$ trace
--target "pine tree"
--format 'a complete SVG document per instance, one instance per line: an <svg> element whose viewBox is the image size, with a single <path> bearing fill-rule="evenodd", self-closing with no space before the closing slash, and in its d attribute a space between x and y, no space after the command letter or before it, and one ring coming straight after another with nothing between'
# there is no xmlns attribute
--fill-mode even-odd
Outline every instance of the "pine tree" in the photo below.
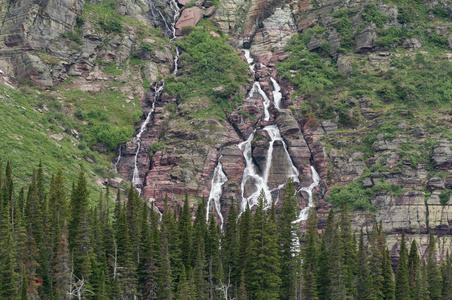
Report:
<svg viewBox="0 0 452 300"><path fill-rule="evenodd" d="M389 250L386 248L383 253L382 269L383 281L383 286L382 290L384 297L383 299L388 300L394 300L395 298L395 293L394 276L391 264L390 253L389 255Z"/></svg>
<svg viewBox="0 0 452 300"><path fill-rule="evenodd" d="M397 300L406 300L410 299L409 275L408 268L408 256L405 239L405 232L402 233L402 238L400 246L399 257L399 263L398 270L396 275L395 288L395 294Z"/></svg>
<svg viewBox="0 0 452 300"><path fill-rule="evenodd" d="M249 205L247 204L246 208L242 215L240 220L239 231L239 264L237 272L241 273L244 269L249 255L250 238L251 226L252 219L251 218L251 211Z"/></svg>
<svg viewBox="0 0 452 300"><path fill-rule="evenodd" d="M278 299L281 280L279 277L280 272L279 259L279 251L277 241L277 232L276 225L264 210L265 196L262 190L258 200L258 205L254 215L252 228L250 234L250 238L249 255L245 267L245 281L249 298L267 300L274 299Z"/></svg>
<svg viewBox="0 0 452 300"><path fill-rule="evenodd" d="M441 278L440 273L438 269L436 256L436 252L435 239L432 231L430 234L430 238L428 246L427 269L427 284L429 295L431 300L436 300L441 299Z"/></svg>
<svg viewBox="0 0 452 300"><path fill-rule="evenodd" d="M70 290L71 284L71 264L67 236L67 227L66 222L64 222L61 235L60 240L58 247L56 259L55 258L56 263L54 267L54 280L55 284L54 286L56 299L67 300L72 298L67 294Z"/></svg>
<svg viewBox="0 0 452 300"><path fill-rule="evenodd" d="M281 246L281 271L280 276L281 280L280 299L293 299L295 296L295 281L298 262L298 257L294 252L295 246L294 239L298 239L296 233L298 224L294 222L297 218L298 199L297 201L295 186L291 178L288 178L282 199L281 214L278 224L279 230L279 240L278 242Z"/></svg>
<svg viewBox="0 0 452 300"><path fill-rule="evenodd" d="M161 237L160 265L160 269L158 283L158 299L172 299L172 292L173 284L171 271L170 256L168 244L168 238L169 236L166 228L164 226Z"/></svg>
<svg viewBox="0 0 452 300"><path fill-rule="evenodd" d="M384 299L383 288L383 283L384 279L382 271L383 259L383 251L381 243L381 239L377 223L376 225L375 223L373 229L369 237L368 246L368 256L369 278L369 282L368 286L370 289L370 293L374 299Z"/></svg>
<svg viewBox="0 0 452 300"><path fill-rule="evenodd" d="M192 300L190 286L189 279L188 281L185 269L185 266L183 265L181 270L181 274L179 280L178 287L177 285L176 299L179 300Z"/></svg>
<svg viewBox="0 0 452 300"><path fill-rule="evenodd" d="M232 203L227 216L224 237L222 240L222 253L224 269L226 273L231 274L231 283L234 290L238 287L240 279L240 273L238 273L239 263L239 243L238 237L239 235L237 223L237 212L233 201Z"/></svg>
<svg viewBox="0 0 452 300"><path fill-rule="evenodd" d="M351 223L348 208L348 201L344 200L341 206L341 213L338 220L340 231L342 251L342 258L344 269L344 283L346 287L347 291L347 295L350 297L356 297L357 290L356 289L356 285L354 281L356 274L356 242L353 235L351 227Z"/></svg>
<svg viewBox="0 0 452 300"><path fill-rule="evenodd" d="M131 246L132 256L134 264L137 265L139 261L140 237L140 215L141 207L139 201L139 195L137 191L131 186L129 189L126 207L126 217L128 226L128 230L130 239L129 241Z"/></svg>
<svg viewBox="0 0 452 300"><path fill-rule="evenodd" d="M446 257L442 262L441 267L442 279L443 283L442 290L442 299L445 300L451 300L452 298L452 259L450 255L449 254L449 250L448 252L447 250Z"/></svg>
<svg viewBox="0 0 452 300"><path fill-rule="evenodd" d="M241 272L240 287L239 285L237 300L248 300L248 298L245 283L244 273L243 271Z"/></svg>
<svg viewBox="0 0 452 300"><path fill-rule="evenodd" d="M191 240L192 234L192 230L191 217L189 205L188 193L186 190L185 196L185 200L182 212L181 212L178 225L179 238L182 263L187 267L191 264L190 259Z"/></svg>
<svg viewBox="0 0 452 300"><path fill-rule="evenodd" d="M192 275L193 276L194 288L195 299L204 300L209 299L208 287L207 278L206 266L205 257L204 242L199 240L198 249L198 255L195 261L195 264Z"/></svg>
<svg viewBox="0 0 452 300"><path fill-rule="evenodd" d="M0 249L0 256L1 260L0 269L0 297L3 299L18 299L19 274L15 271L16 269L16 265L14 249L14 245L12 235L12 230L10 226L5 226L2 229L2 241ZM9 218L5 220L9 223Z"/></svg>
<svg viewBox="0 0 452 300"><path fill-rule="evenodd" d="M366 249L364 243L364 237L363 230L361 227L361 231L359 239L358 254L358 268L357 281L356 279L357 285L357 300L364 300L369 293L367 284L369 279L368 278L367 256Z"/></svg>
<svg viewBox="0 0 452 300"><path fill-rule="evenodd" d="M317 225L317 217L316 210L312 208L307 221L306 230L306 239L303 256L303 287L302 292L305 299L313 299L311 300L319 299L317 295L317 287L316 276L318 269L318 261L317 252L318 248Z"/></svg>
<svg viewBox="0 0 452 300"><path fill-rule="evenodd" d="M419 284L421 270L420 269L420 260L418 252L417 247L416 241L413 239L410 249L409 253L408 264L409 279L410 293L411 299L418 299L417 297L419 296L420 292L420 282Z"/></svg>
<svg viewBox="0 0 452 300"><path fill-rule="evenodd" d="M218 227L214 218L211 218L209 222L209 227L207 240L206 247L206 255L208 266L208 275L209 289L210 299L215 299L215 288L223 278L223 270L220 255L219 227Z"/></svg>

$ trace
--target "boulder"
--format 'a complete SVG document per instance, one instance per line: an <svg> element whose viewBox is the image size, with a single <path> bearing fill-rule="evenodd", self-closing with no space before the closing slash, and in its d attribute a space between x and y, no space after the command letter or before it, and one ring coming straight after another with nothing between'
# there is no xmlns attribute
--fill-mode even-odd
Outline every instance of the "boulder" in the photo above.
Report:
<svg viewBox="0 0 452 300"><path fill-rule="evenodd" d="M376 41L377 37L375 26L367 25L363 30L359 32L355 39L355 52L360 53L372 50L376 45Z"/></svg>
<svg viewBox="0 0 452 300"><path fill-rule="evenodd" d="M422 47L422 42L419 38L415 37L412 37L407 39L403 42L403 46L407 49L410 50L414 50L418 49Z"/></svg>
<svg viewBox="0 0 452 300"><path fill-rule="evenodd" d="M193 7L182 10L182 13L175 26L179 33L181 29L186 26L195 26L203 17L203 12L197 7Z"/></svg>
<svg viewBox="0 0 452 300"><path fill-rule="evenodd" d="M111 178L108 180L108 184L112 187L117 188L119 188L121 184L123 181L123 179L119 177L114 177L116 178Z"/></svg>
<svg viewBox="0 0 452 300"><path fill-rule="evenodd" d="M216 7L215 6L211 6L209 7L205 10L204 15L205 17L209 17L212 16L216 9Z"/></svg>
<svg viewBox="0 0 452 300"><path fill-rule="evenodd" d="M452 49L452 35L450 35L447 39L446 43L449 49Z"/></svg>
<svg viewBox="0 0 452 300"><path fill-rule="evenodd" d="M342 56L342 55L338 58L337 63L337 67L339 72L344 75L348 75L352 73L353 69L351 65L352 59L350 56Z"/></svg>

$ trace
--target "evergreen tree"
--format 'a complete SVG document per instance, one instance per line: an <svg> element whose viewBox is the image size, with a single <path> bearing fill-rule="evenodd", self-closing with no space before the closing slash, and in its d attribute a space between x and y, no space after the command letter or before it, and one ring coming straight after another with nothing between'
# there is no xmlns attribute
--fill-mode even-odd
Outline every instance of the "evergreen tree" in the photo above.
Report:
<svg viewBox="0 0 452 300"><path fill-rule="evenodd" d="M409 275L408 266L408 256L406 244L405 239L405 232L402 233L402 238L400 246L399 257L399 263L398 270L396 275L395 288L395 294L397 300L406 300L410 299Z"/></svg>
<svg viewBox="0 0 452 300"><path fill-rule="evenodd" d="M280 299L293 299L295 296L295 281L298 262L298 257L294 252L295 247L298 246L293 241L298 239L297 234L297 223L295 223L297 216L298 200L296 196L296 192L294 183L291 178L288 178L282 199L281 210L281 215L278 222L279 232L279 245L281 245L281 271L280 276L281 280Z"/></svg>
<svg viewBox="0 0 452 300"><path fill-rule="evenodd" d="M335 223L334 220L334 213L333 209L330 209L327 220L327 224L323 233L319 252L318 267L318 277L317 282L318 286L317 290L319 299L324 300L328 299L330 293L331 283L330 273L331 265L330 259L334 234Z"/></svg>
<svg viewBox="0 0 452 300"><path fill-rule="evenodd" d="M238 237L239 235L237 223L237 212L233 201L229 210L228 215L226 220L224 237L222 240L222 254L224 262L224 269L228 276L231 274L231 283L234 290L238 287L240 279L240 273L238 273L239 263L239 243Z"/></svg>
<svg viewBox="0 0 452 300"><path fill-rule="evenodd" d="M2 243L0 243L0 256L1 260L0 269L0 297L3 299L18 299L19 274L15 271L17 262L15 260L14 245L10 226L5 226L2 230ZM9 222L8 218L6 221Z"/></svg>
<svg viewBox="0 0 452 300"><path fill-rule="evenodd" d="M63 227L58 247L56 259L55 258L56 263L54 267L54 283L55 295L56 299L67 300L72 299L68 294L71 287L71 264L67 236L67 226L65 221Z"/></svg>
<svg viewBox="0 0 452 300"><path fill-rule="evenodd" d="M317 295L317 287L316 276L318 269L318 263L317 252L318 248L317 225L317 216L316 211L313 207L310 211L309 216L307 220L306 231L306 241L303 256L303 288L302 292L305 299L313 299L311 300L319 299Z"/></svg>
<svg viewBox="0 0 452 300"><path fill-rule="evenodd" d="M186 267L192 263L189 261L190 257L191 242L192 232L192 227L190 210L189 205L188 193L186 190L185 196L185 200L183 208L179 218L178 228L180 245L181 256L182 262Z"/></svg>
<svg viewBox="0 0 452 300"><path fill-rule="evenodd" d="M410 293L411 299L419 299L420 291L421 271L420 264L420 260L416 242L413 238L410 249L408 261L409 281L410 289Z"/></svg>
<svg viewBox="0 0 452 300"><path fill-rule="evenodd" d="M209 299L208 287L207 280L205 256L204 243L203 241L199 241L198 248L198 255L195 261L195 264L192 275L193 276L194 288L195 299L204 300Z"/></svg>
<svg viewBox="0 0 452 300"><path fill-rule="evenodd" d="M449 254L449 250L448 252L447 250L446 257L442 262L441 267L442 279L443 283L442 290L442 299L445 300L451 300L452 298L452 259L450 255Z"/></svg>
<svg viewBox="0 0 452 300"><path fill-rule="evenodd" d="M389 255L389 250L386 248L383 253L382 271L383 279L383 286L382 290L384 297L383 299L388 300L394 300L395 298L395 293L394 276L391 264L390 253Z"/></svg>
<svg viewBox="0 0 452 300"><path fill-rule="evenodd" d="M346 287L347 291L347 295L350 297L356 297L357 290L356 289L356 285L354 280L357 272L356 267L356 242L353 235L351 227L351 223L348 208L348 201L346 200L342 202L341 209L341 213L338 220L340 231L342 251L341 250L344 269L344 283Z"/></svg>
<svg viewBox="0 0 452 300"><path fill-rule="evenodd" d="M243 212L240 220L239 231L239 266L237 272L242 272L245 268L246 262L249 256L250 236L252 219L251 218L251 211L248 203L244 212Z"/></svg>
<svg viewBox="0 0 452 300"><path fill-rule="evenodd" d="M179 280L178 287L177 285L176 299L179 300L192 300L189 279L188 281L185 269L185 266L183 265L181 270L181 274Z"/></svg>
<svg viewBox="0 0 452 300"><path fill-rule="evenodd" d="M383 251L381 243L381 239L377 223L373 225L373 229L369 237L368 246L368 257L369 277L369 281L368 286L373 299L384 299L383 288L383 282L384 280L382 272L383 260Z"/></svg>
<svg viewBox="0 0 452 300"><path fill-rule="evenodd" d="M129 238L130 246L131 244L132 257L134 265L137 265L139 261L140 237L140 215L141 207L138 193L133 187L129 187L126 209L126 217L128 226Z"/></svg>
<svg viewBox="0 0 452 300"><path fill-rule="evenodd" d="M245 281L248 295L250 299L261 299L263 300L278 299L281 280L279 277L280 272L279 259L279 251L277 241L277 232L276 225L264 210L265 196L262 190L258 200L258 205L254 215L252 228L250 234L250 244L249 255L245 267Z"/></svg>
<svg viewBox="0 0 452 300"><path fill-rule="evenodd" d="M431 233L427 250L428 251L427 264L426 266L427 270L427 284L429 295L431 300L436 300L441 299L441 276L437 265L436 252L435 239L432 231Z"/></svg>
<svg viewBox="0 0 452 300"><path fill-rule="evenodd" d="M361 231L359 239L358 254L358 268L357 281L356 279L357 285L357 300L364 300L369 293L367 284L369 279L368 277L367 256L366 249L364 243L364 235L361 227Z"/></svg>
<svg viewBox="0 0 452 300"><path fill-rule="evenodd" d="M168 236L167 228L163 228L161 239L161 250L160 254L161 262L158 283L158 299L172 299L172 292L173 284L171 272L170 256L168 244L168 240L169 234Z"/></svg>

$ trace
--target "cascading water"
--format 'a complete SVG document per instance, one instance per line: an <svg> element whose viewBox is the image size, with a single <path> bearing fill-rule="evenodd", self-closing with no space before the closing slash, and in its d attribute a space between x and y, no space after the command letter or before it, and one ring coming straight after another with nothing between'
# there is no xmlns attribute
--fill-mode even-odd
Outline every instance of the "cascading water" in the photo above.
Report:
<svg viewBox="0 0 452 300"><path fill-rule="evenodd" d="M279 85L273 77L270 77L270 79L272 83L274 88L273 93L274 104L276 109L280 110L281 108L281 103L282 95L280 91L280 87Z"/></svg>
<svg viewBox="0 0 452 300"><path fill-rule="evenodd" d="M245 167L242 178L241 187L242 194L241 213L246 209L247 204L251 207L257 204L257 199L263 189L267 202L264 204L266 208L270 207L272 202L271 192L282 189L285 185L285 181L276 188L272 190L269 189L268 182L270 172L272 164L274 145L275 141L280 141L284 148L286 159L289 165L285 180L291 177L294 182L299 182L299 173L296 167L294 166L286 145L280 133L279 128L275 125L269 125L262 128L269 134L270 141L265 162L265 167L262 176L256 173L257 168L254 164L252 156L252 148L251 143L256 132L252 133L247 140L239 144L238 147L242 152L245 159ZM260 95L264 101L264 121L269 121L270 117L269 107L271 103L268 97L261 87L259 81L255 81L248 95L248 99L256 93ZM279 86L275 81L273 84L275 88L273 93L275 102L275 106L278 110L280 106L281 95ZM250 68L254 73L254 60L251 56L249 50L243 50ZM245 189L247 184L253 184L255 189L253 193L245 198Z"/></svg>
<svg viewBox="0 0 452 300"><path fill-rule="evenodd" d="M262 89L260 84L257 80L256 82L254 82L253 86L250 92L248 97L251 97L254 93L258 93L264 100L263 105L264 103L264 121L268 121L270 118L269 108L270 104L270 100Z"/></svg>
<svg viewBox="0 0 452 300"><path fill-rule="evenodd" d="M118 173L118 171L117 167L121 159L121 155L122 147L120 144L119 150L118 153L119 151L118 155L116 163L115 163L113 168L116 173Z"/></svg>
<svg viewBox="0 0 452 300"><path fill-rule="evenodd" d="M154 96L151 109L142 125L141 124L140 130L134 140L137 145L137 148L134 159L134 169L132 179L132 184L137 191L141 194L142 180L140 177L138 166L138 156L141 149L141 137L143 133L146 129L151 119L155 109L155 104L158 98L161 94L164 86L165 81L161 81L156 83ZM176 1L177 0L170 0L169 4L173 12L173 21L171 24L171 28L167 23L166 19L160 10L156 8L152 0L148 0L147 3L154 18L156 21L155 9L159 14L168 30L172 33L172 40L176 39L176 30L175 26L178 19L180 15L180 9ZM176 46L176 54L174 58L174 69L172 73L176 75L178 67L179 50ZM119 153L119 156L114 168L117 169L117 165L119 162L121 153ZM157 211L161 212L157 208Z"/></svg>
<svg viewBox="0 0 452 300"><path fill-rule="evenodd" d="M145 120L142 124L140 128L140 130L136 137L134 139L137 145L137 149L135 154L134 163L134 168L132 180L132 184L135 188L141 195L141 188L138 186L141 186L142 182L140 178L139 172L137 164L138 164L138 157L141 147L141 137L144 131L146 130L147 126L151 120L151 118L155 108L155 103L157 99L160 95L162 91L164 86L164 82L162 81L160 86L157 89L157 84L151 108Z"/></svg>
<svg viewBox="0 0 452 300"><path fill-rule="evenodd" d="M303 209L300 213L297 220L294 221L294 223L298 223L302 221L306 221L309 215L310 208L315 207L313 200L312 192L314 188L318 186L320 181L320 178L317 172L313 166L311 166L311 171L313 182L309 187L305 187L300 189L299 192L305 191L308 195L308 206Z"/></svg>
<svg viewBox="0 0 452 300"><path fill-rule="evenodd" d="M252 207L258 203L257 201L260 194L261 190L263 190L267 201L268 202L264 204L268 207L271 203L271 194L267 184L263 177L259 176L256 172L256 168L253 161L252 156L252 150L251 143L254 137L254 131L245 142L238 144L239 149L242 150L245 161L245 168L243 173L241 185L242 197L241 208L241 212L245 211L247 204ZM245 198L245 186L248 180L254 182L256 190L249 196Z"/></svg>
<svg viewBox="0 0 452 300"><path fill-rule="evenodd" d="M299 173L297 169L293 164L289 153L288 152L287 147L285 143L280 134L279 128L275 125L270 125L263 128L269 135L271 140L269 146L267 157L266 166L264 173L264 180L268 183L268 178L272 162L274 143L276 141L281 141L284 149L287 161L290 163L289 170L288 170L286 178L291 178L295 182L299 182L298 175L299 177Z"/></svg>
<svg viewBox="0 0 452 300"><path fill-rule="evenodd" d="M206 209L206 222L210 221L209 220L211 203L213 201L215 209L220 219L221 223L221 230L223 227L224 220L221 211L221 205L220 200L222 193L222 188L224 184L228 181L228 179L222 168L222 165L220 161L221 155L218 161L218 163L214 171L214 172L211 184L211 189L210 191Z"/></svg>

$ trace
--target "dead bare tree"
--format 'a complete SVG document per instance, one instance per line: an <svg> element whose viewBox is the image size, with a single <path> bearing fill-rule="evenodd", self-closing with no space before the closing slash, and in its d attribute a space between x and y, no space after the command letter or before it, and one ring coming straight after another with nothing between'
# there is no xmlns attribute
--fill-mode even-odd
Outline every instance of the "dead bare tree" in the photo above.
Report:
<svg viewBox="0 0 452 300"><path fill-rule="evenodd" d="M86 294L90 294L94 295L95 293L91 291L86 288L84 278L80 279L72 273L72 275L75 279L72 283L71 289L68 293L71 297L75 297L79 300L82 300Z"/></svg>
<svg viewBox="0 0 452 300"><path fill-rule="evenodd" d="M219 291L221 293L225 300L235 300L235 297L229 298L229 290L231 287L232 286L230 278L231 276L231 269L229 268L228 280L227 284L220 280L220 284L219 285L215 285L215 289Z"/></svg>

